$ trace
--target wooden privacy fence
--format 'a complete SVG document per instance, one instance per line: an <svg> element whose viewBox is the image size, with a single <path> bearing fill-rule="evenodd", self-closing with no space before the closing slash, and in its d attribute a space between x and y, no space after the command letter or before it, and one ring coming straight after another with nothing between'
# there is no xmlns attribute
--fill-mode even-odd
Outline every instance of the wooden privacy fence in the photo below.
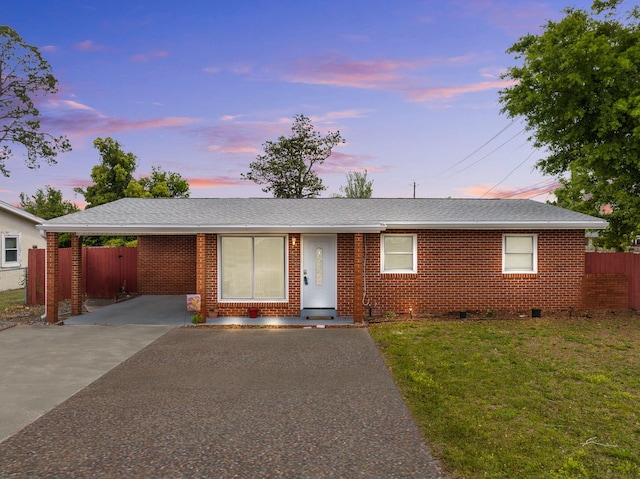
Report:
<svg viewBox="0 0 640 479"><path fill-rule="evenodd" d="M617 286L623 286L626 282L628 290L628 308L639 309L640 305L640 254L632 253L609 253L587 252L585 258L585 276L596 275L594 286L600 286L601 292L606 287L614 288ZM589 298L585 298L585 302Z"/></svg>
<svg viewBox="0 0 640 479"><path fill-rule="evenodd" d="M82 292L90 297L105 298L115 297L123 289L130 293L137 292L137 248L124 247L108 248L103 246L93 248L82 248L82 259L83 277ZM29 261L27 281L27 305L45 304L45 249L30 249L28 261ZM63 300L71 297L71 248L60 248L59 253L59 264L58 268L59 288L58 299Z"/></svg>

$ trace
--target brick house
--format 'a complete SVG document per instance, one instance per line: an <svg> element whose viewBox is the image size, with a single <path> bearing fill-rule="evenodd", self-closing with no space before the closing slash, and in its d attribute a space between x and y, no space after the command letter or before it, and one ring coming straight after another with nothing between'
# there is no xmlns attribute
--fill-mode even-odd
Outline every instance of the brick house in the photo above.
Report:
<svg viewBox="0 0 640 479"><path fill-rule="evenodd" d="M124 199L44 222L39 228L47 232L47 320L57 321L57 233L72 232L72 313L81 314L81 235L138 235L138 292L142 294L201 294L204 309L216 306L223 316L245 316L249 307L257 307L263 316L334 315L352 317L358 323L370 312L416 312L500 309L525 310L534 306L547 309L581 308L585 258L585 229L601 229L608 225L604 220L530 200L478 199L307 199L225 198L221 199Z"/></svg>

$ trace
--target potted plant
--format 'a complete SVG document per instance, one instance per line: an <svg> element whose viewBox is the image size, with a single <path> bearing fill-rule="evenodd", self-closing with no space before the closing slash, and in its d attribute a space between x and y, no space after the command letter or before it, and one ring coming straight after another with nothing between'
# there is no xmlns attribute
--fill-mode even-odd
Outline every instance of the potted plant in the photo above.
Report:
<svg viewBox="0 0 640 479"><path fill-rule="evenodd" d="M219 312L217 308L213 307L209 309L208 313L208 317L211 318L216 318L219 316Z"/></svg>
<svg viewBox="0 0 640 479"><path fill-rule="evenodd" d="M196 311L197 312L194 312L192 316L191 321L194 324L196 324L204 322L204 318L203 318L202 314Z"/></svg>

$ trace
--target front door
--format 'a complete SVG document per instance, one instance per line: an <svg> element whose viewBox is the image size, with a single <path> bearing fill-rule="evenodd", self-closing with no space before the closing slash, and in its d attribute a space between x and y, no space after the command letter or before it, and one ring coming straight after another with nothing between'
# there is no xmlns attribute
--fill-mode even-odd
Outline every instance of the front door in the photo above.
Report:
<svg viewBox="0 0 640 479"><path fill-rule="evenodd" d="M303 309L336 308L336 235L304 235L302 239L303 246L302 283Z"/></svg>

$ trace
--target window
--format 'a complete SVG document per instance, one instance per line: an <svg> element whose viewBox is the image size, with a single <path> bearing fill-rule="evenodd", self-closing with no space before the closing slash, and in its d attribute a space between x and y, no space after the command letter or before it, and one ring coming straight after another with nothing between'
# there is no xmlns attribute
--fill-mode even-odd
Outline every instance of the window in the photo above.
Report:
<svg viewBox="0 0 640 479"><path fill-rule="evenodd" d="M285 236L257 236L245 237L225 236L220 239L220 295L222 300L286 300L286 254L285 250L286 240Z"/></svg>
<svg viewBox="0 0 640 479"><path fill-rule="evenodd" d="M19 233L9 234L2 233L2 267L16 267L20 266L20 262L19 241L20 237Z"/></svg>
<svg viewBox="0 0 640 479"><path fill-rule="evenodd" d="M503 273L537 273L537 235L503 235Z"/></svg>
<svg viewBox="0 0 640 479"><path fill-rule="evenodd" d="M381 235L381 273L417 273L417 235L385 235Z"/></svg>

